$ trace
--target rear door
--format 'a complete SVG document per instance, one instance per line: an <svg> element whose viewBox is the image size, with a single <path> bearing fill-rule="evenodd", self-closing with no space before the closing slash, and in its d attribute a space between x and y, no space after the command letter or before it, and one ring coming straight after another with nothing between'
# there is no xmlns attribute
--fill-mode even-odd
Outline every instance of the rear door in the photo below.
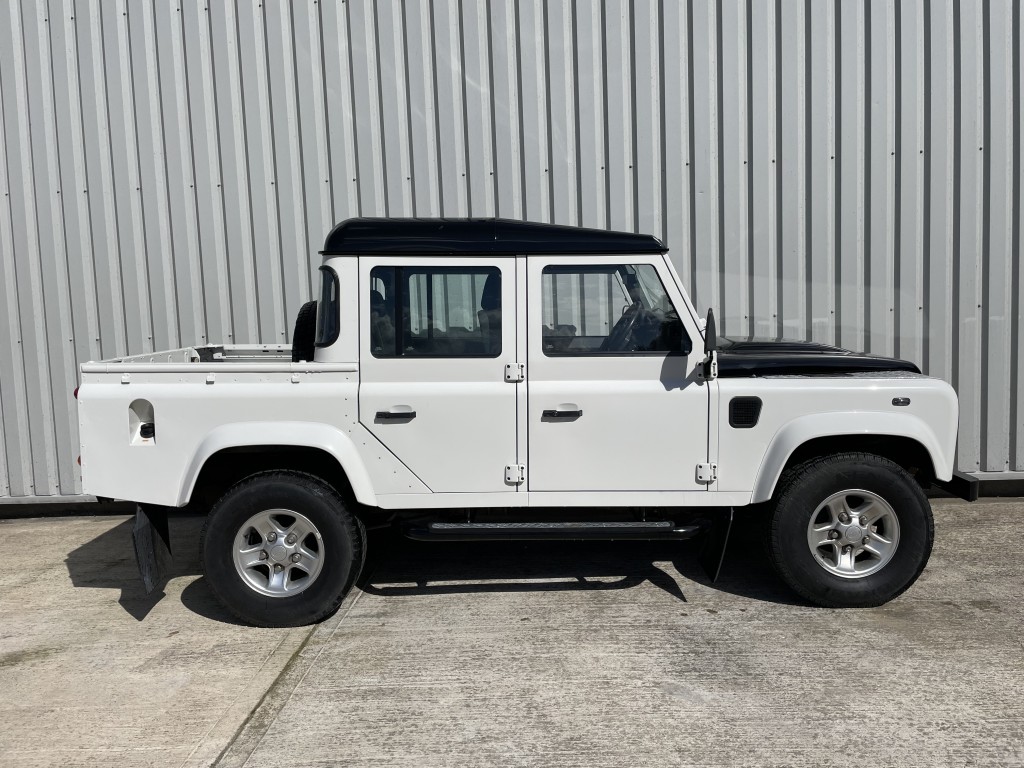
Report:
<svg viewBox="0 0 1024 768"><path fill-rule="evenodd" d="M529 258L527 281L528 309L528 444L527 481L530 492L575 491L693 491L707 488L696 480L696 464L708 461L708 388L698 374L702 344L694 322L661 256L617 256Z"/></svg>
<svg viewBox="0 0 1024 768"><path fill-rule="evenodd" d="M506 481L505 466L517 464L517 382L506 381L505 365L516 360L516 261L514 257L477 258L471 257L440 258L360 257L360 338L359 420L433 492L516 492L517 485Z"/></svg>

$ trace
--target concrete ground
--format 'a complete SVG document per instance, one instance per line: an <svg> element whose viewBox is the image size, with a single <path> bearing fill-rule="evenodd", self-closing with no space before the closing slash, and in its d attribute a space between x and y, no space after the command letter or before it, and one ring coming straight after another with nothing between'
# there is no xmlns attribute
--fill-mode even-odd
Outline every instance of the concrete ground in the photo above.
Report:
<svg viewBox="0 0 1024 768"><path fill-rule="evenodd" d="M1024 518L1022 500L935 501L937 542L929 568L908 594L880 609L833 611L802 605L771 573L752 534L732 540L720 582L708 584L689 545L663 543L423 544L375 534L366 578L336 616L311 630L258 630L235 625L216 604L198 571L194 542L201 520L186 517L173 521L178 573L160 600L145 599L134 575L128 519L121 517L0 520L0 713L0 765L191 765L612 766L656 765L931 766L1024 766L1024 561L1017 555L1016 533Z"/></svg>

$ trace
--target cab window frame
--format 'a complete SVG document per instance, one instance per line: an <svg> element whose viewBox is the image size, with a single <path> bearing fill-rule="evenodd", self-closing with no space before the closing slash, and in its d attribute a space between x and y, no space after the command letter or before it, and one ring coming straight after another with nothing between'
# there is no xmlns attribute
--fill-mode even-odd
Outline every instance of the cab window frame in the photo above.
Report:
<svg viewBox="0 0 1024 768"><path fill-rule="evenodd" d="M541 353L548 358L565 358L686 357L692 352L692 340L680 311L656 265L642 261L601 262L580 264L572 263L546 263L541 270ZM574 275L579 277L579 312L581 321L585 326L588 309L585 299L585 277L593 275L619 276L621 299L629 299L628 287L622 277L622 270L631 269L637 289L650 304L649 280L640 278L638 269L643 267L649 268L658 282L662 295L676 318L673 324L678 326L678 343L665 349L619 350L603 350L599 348L570 348L571 339L582 337L575 325L558 323L558 309L557 286L553 277L560 275ZM573 328L573 334L563 348L552 347L548 340L565 336L557 332L561 328ZM607 291L607 300L609 309L616 299L613 282L609 280ZM546 333L548 311L552 312L551 321L552 334ZM610 338L618 318L614 322L609 318L610 324L605 339ZM545 280L552 275L551 292L547 291ZM643 307L644 311L650 312L654 307Z"/></svg>
<svg viewBox="0 0 1024 768"><path fill-rule="evenodd" d="M504 310L502 297L503 269L497 264L482 264L462 265L455 263L436 265L410 262L398 264L379 264L372 267L369 274L369 283L372 291L379 280L393 290L393 296L387 297L391 304L389 317L395 334L394 353L383 353L377 350L372 341L372 329L369 350L374 359L387 360L413 359L418 360L495 359L502 355ZM429 325L435 307L433 299L435 277L450 275L481 278L483 282L481 293L485 292L488 278L497 278L498 326L495 338L496 348L490 351L472 352L455 352L448 350L436 353L426 353L415 349L407 344L412 333L411 320L410 282L413 277L426 276L425 290L427 298L422 310L423 314L418 319L427 319L427 338L432 338L433 326ZM480 334L479 343L485 344L479 313L486 310L482 308L483 295L475 297L474 303L481 306L467 309L472 313L472 330ZM447 307L444 328L440 331L446 335L450 329L451 307ZM458 341L465 342L464 338L458 337ZM372 305L366 311L373 312ZM373 319L371 315L369 319L372 327ZM455 308L466 310L466 306ZM405 328L408 321L410 328Z"/></svg>

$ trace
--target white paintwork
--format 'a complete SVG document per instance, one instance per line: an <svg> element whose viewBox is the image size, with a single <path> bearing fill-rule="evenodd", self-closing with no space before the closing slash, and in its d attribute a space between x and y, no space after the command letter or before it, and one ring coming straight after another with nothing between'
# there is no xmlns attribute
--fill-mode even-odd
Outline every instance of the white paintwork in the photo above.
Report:
<svg viewBox="0 0 1024 768"><path fill-rule="evenodd" d="M883 374L875 378L774 377L743 379L718 379L720 406L718 421L720 437L718 491L752 491L752 503L770 499L779 475L792 452L807 440L833 435L888 435L909 437L922 444L929 453L938 479L947 480L951 477L956 444L957 400L952 388L940 380L925 377L887 378ZM736 429L728 426L728 404L733 396L757 395L763 402L759 423L752 429ZM910 397L911 405L903 407L892 406L893 397Z"/></svg>
<svg viewBox="0 0 1024 768"><path fill-rule="evenodd" d="M339 461L361 503L390 510L483 507L740 506L769 499L791 453L807 440L830 435L889 435L913 438L929 452L938 479L948 479L954 469L958 408L955 392L942 381L921 376L781 377L703 380L699 373L703 344L701 320L664 256L549 256L476 258L438 257L329 257L324 260L339 275L341 332L334 345L316 350L316 362L292 363L287 345L226 346L214 362L200 362L193 347L83 365L79 402L83 487L87 494L165 505L185 505L206 460L223 449L250 446L302 446L323 450ZM547 357L541 349L541 274L545 264L653 264L679 313L695 349L689 356ZM375 265L409 264L486 265L502 270L502 352L497 358L447 359L377 359L369 352L369 272ZM756 395L764 401L759 422L752 430L728 425L728 402L738 395ZM142 442L129 431L129 407L140 399L152 404L157 436ZM561 406L584 411L575 421L544 421L540 412ZM412 421L379 422L374 414L396 408L417 411ZM696 468L701 463L717 464L717 478L706 485L697 481ZM525 484L506 482L505 466L525 465ZM506 381L505 365L525 364L525 381ZM909 407L893 407L893 397L910 397Z"/></svg>
<svg viewBox="0 0 1024 768"><path fill-rule="evenodd" d="M502 307L506 309L501 328L501 354L497 357L448 359L440 358L376 358L371 354L369 311L360 313L360 360L359 423L371 432L421 480L432 493L501 493L517 488L505 481L504 466L519 463L516 436L517 388L526 385L505 381L505 365L515 362L516 336L516 261L514 257L494 258L459 258L455 263L463 267L498 267L501 272ZM370 295L370 274L373 267L409 264L409 258L360 258L360 296ZM416 417L408 420L379 420L374 414L396 408L415 411ZM452 258L422 257L415 259L416 266L453 266Z"/></svg>
<svg viewBox="0 0 1024 768"><path fill-rule="evenodd" d="M83 484L88 494L170 506L187 503L198 470L210 455L224 448L251 445L298 445L323 449L335 457L345 470L360 500L372 505L377 493L425 493L422 483L357 422L356 415L357 374L331 371L331 365L307 364L297 383L292 383L292 363L282 363L276 373L220 373L216 363L197 363L192 373L133 372L129 384L123 384L116 364L107 373L84 373L79 400ZM129 405L140 398L154 405L156 434L153 446L132 446L128 434ZM207 383L207 374L216 371L213 385Z"/></svg>
<svg viewBox="0 0 1024 768"><path fill-rule="evenodd" d="M344 469L358 501L368 505L376 505L376 496L372 481L361 456L351 435L332 425L304 422L253 421L225 424L212 430L197 447L186 469L176 505L181 506L188 502L202 467L211 456L224 449L260 445L300 446L320 449L332 455Z"/></svg>
<svg viewBox="0 0 1024 768"><path fill-rule="evenodd" d="M708 385L696 374L701 355L697 352L687 355L548 357L542 350L542 311L541 294L542 271L546 265L589 265L650 264L659 270L664 286L680 315L695 350L702 349L702 341L689 308L667 270L664 256L617 256L584 257L559 256L528 258L528 430L529 438L528 487L530 492L645 491L673 491L706 490L695 478L696 464L707 461ZM543 419L542 412L553 409L583 411L577 419Z"/></svg>

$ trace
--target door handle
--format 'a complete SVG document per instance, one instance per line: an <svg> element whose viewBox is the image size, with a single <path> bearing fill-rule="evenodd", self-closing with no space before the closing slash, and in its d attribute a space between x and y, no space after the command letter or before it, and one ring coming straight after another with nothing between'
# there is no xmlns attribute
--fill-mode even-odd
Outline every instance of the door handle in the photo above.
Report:
<svg viewBox="0 0 1024 768"><path fill-rule="evenodd" d="M378 420L410 420L416 417L416 411L407 406L394 406L385 411L377 411L374 417Z"/></svg>
<svg viewBox="0 0 1024 768"><path fill-rule="evenodd" d="M542 411L542 418L577 418L581 417L583 413L581 409L547 409Z"/></svg>

